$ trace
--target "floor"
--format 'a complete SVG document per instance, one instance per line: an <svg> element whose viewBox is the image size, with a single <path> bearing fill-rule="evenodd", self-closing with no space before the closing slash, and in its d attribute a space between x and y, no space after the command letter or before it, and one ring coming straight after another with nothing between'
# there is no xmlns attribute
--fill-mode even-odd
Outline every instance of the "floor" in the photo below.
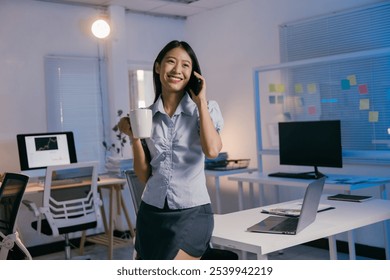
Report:
<svg viewBox="0 0 390 280"><path fill-rule="evenodd" d="M268 255L268 259L273 260L329 260L329 251L323 249L315 248L311 246L300 245L290 248L286 249L282 252L276 252ZM91 260L103 260L107 259L107 247L100 245L90 245L85 248L85 255L89 256ZM116 260L132 260L133 248L131 244L131 246L120 248L114 250L113 259ZM64 253L62 252L46 255L32 258L35 260L60 260L64 259ZM72 249L72 257L78 258L78 249ZM343 260L348 259L348 255L339 253L338 258ZM247 252L247 259L256 259L255 255ZM237 252L240 257L242 252ZM359 259L365 259L367 258L356 257Z"/></svg>

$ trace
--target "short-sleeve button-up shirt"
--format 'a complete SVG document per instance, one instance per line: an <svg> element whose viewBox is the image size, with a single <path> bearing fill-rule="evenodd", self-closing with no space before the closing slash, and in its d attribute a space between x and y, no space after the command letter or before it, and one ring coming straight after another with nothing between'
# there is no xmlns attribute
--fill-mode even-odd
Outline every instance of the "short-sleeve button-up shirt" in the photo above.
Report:
<svg viewBox="0 0 390 280"><path fill-rule="evenodd" d="M207 190L204 169L204 161L205 157L203 153L200 141L199 124L199 113L197 107L188 94L185 94L172 117L166 114L161 97L151 106L153 114L153 125L151 138L146 139L146 143L151 155L151 163L152 173L147 182L145 190L142 198L144 202L159 208L163 208L166 200L170 209L183 209L210 203L210 199ZM223 128L223 120L221 112L218 105L215 101L209 101L208 104L209 111L215 127L218 132Z"/></svg>

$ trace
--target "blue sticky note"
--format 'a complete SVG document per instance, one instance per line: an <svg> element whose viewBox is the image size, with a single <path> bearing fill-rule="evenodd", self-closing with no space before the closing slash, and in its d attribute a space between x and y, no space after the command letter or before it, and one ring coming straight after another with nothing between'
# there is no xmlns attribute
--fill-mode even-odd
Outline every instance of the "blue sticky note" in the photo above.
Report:
<svg viewBox="0 0 390 280"><path fill-rule="evenodd" d="M328 99L321 99L321 103L337 103L338 101L338 99L336 98L330 98Z"/></svg>
<svg viewBox="0 0 390 280"><path fill-rule="evenodd" d="M344 80L341 80L341 88L342 90L346 90L350 89L350 80L346 79L342 79Z"/></svg>

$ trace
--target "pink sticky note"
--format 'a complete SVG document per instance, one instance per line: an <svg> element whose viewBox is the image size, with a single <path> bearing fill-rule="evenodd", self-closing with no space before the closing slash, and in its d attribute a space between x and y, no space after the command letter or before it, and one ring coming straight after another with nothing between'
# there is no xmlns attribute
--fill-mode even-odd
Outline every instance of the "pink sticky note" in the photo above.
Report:
<svg viewBox="0 0 390 280"><path fill-rule="evenodd" d="M366 94L368 93L368 89L367 84L362 84L358 86L359 93L362 94Z"/></svg>
<svg viewBox="0 0 390 280"><path fill-rule="evenodd" d="M308 109L308 114L311 115L315 115L316 113L316 107L314 106L309 106Z"/></svg>

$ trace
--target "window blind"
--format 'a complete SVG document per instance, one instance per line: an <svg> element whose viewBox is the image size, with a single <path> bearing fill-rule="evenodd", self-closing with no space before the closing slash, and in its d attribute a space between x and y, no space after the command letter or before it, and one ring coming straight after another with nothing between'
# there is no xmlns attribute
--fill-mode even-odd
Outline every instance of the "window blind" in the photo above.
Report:
<svg viewBox="0 0 390 280"><path fill-rule="evenodd" d="M283 73L283 83L287 85L287 89L284 94L286 99L283 110L287 120L334 119L340 119L342 126L342 143L345 158L354 160L358 162L390 162L390 53L381 51L390 48L390 1L379 4L373 5L353 10L287 24L280 26L280 39L281 61L285 63L293 63L318 58L323 58L322 63L305 64L287 69ZM327 57L360 53L364 54L372 51L372 55L337 61L331 60L327 61ZM380 54L374 55L377 50Z"/></svg>
<svg viewBox="0 0 390 280"><path fill-rule="evenodd" d="M380 4L372 5L349 11L335 13L316 18L281 25L279 29L280 40L281 62L288 62L325 56L369 50L385 48L390 46L390 2L384 2Z"/></svg>
<svg viewBox="0 0 390 280"><path fill-rule="evenodd" d="M103 129L103 116L99 58L67 57L57 57L49 56L45 58L45 73L46 93L47 115L47 127L49 132L54 131L73 131L74 135L78 162L89 161L100 161L99 168L101 173L104 169L105 163L105 151L102 144L104 136Z"/></svg>

